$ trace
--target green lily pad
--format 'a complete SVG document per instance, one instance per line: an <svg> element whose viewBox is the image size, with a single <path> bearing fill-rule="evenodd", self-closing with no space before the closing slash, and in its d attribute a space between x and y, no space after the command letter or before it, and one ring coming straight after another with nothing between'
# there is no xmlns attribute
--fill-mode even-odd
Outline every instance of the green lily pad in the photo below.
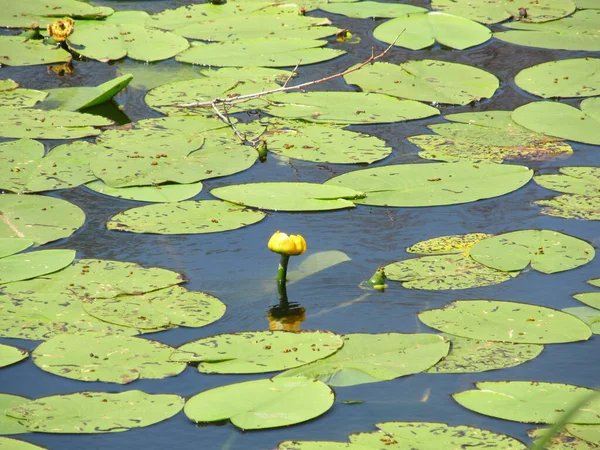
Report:
<svg viewBox="0 0 600 450"><path fill-rule="evenodd" d="M41 28L45 28L47 24L52 23L58 18L62 18L66 16L91 19L101 19L108 16L114 12L111 8L98 6L94 6L84 2L75 0L56 0L52 2L52 6L50 9L47 0L29 0L26 2L6 2L0 12L0 26L11 28L32 28L33 24L37 24Z"/></svg>
<svg viewBox="0 0 600 450"><path fill-rule="evenodd" d="M465 105L483 98L491 98L499 86L499 80L492 74L481 69L467 65L436 60L413 60L398 65L389 63L378 62L344 76L345 80L349 83L358 85L363 91L380 93L408 99L437 103Z"/></svg>
<svg viewBox="0 0 600 450"><path fill-rule="evenodd" d="M451 348L450 353L434 366L427 370L428 373L476 373L513 367L534 359L544 350L544 346L539 344L529 344L498 342L465 338L457 336L450 336Z"/></svg>
<svg viewBox="0 0 600 450"><path fill-rule="evenodd" d="M159 289L140 295L119 295L118 297L109 299L95 298L84 301L83 306L85 311L96 318L125 327L133 327L139 329L153 329L166 328L174 326L197 327L205 326L216 321L224 315L226 307L219 299L204 292L191 292L179 285L167 288Z"/></svg>
<svg viewBox="0 0 600 450"><path fill-rule="evenodd" d="M520 18L522 13L520 11L521 5L510 0L503 0L492 2L485 0L432 0L432 8L435 10L467 18L485 24L492 24L502 22L513 17ZM569 15L575 11L576 5L570 0L538 0L537 2L527 3L525 20L528 22L545 22L558 19Z"/></svg>
<svg viewBox="0 0 600 450"><path fill-rule="evenodd" d="M270 105L265 110L273 116L291 119L300 119L312 122L317 122L347 124L388 123L420 119L437 115L440 111L435 108L412 100L399 100L388 95L353 92L336 92L318 91L316 92L303 93L297 92L276 94L269 97Z"/></svg>
<svg viewBox="0 0 600 450"><path fill-rule="evenodd" d="M594 0L575 0L578 9L600 9L600 5Z"/></svg>
<svg viewBox="0 0 600 450"><path fill-rule="evenodd" d="M205 373L262 373L283 370L304 365L331 355L340 349L344 344L342 337L333 333L320 331L291 333L284 331L259 331L222 334L205 338L182 345L171 354L171 361L198 362L198 371Z"/></svg>
<svg viewBox="0 0 600 450"><path fill-rule="evenodd" d="M600 310L600 292L589 292L585 293L581 293L573 295L574 298L587 305L593 308Z"/></svg>
<svg viewBox="0 0 600 450"><path fill-rule="evenodd" d="M367 198L354 200L357 203L380 206L409 207L447 205L465 203L487 198L491 198L503 195L522 187L531 179L533 172L524 166L483 163L475 165L469 162L457 162L455 163L437 163L392 165L350 172L328 180L325 185L346 187L367 193Z"/></svg>
<svg viewBox="0 0 600 450"><path fill-rule="evenodd" d="M48 448L38 446L25 441L20 440L11 438L0 437L0 449L7 450L45 450Z"/></svg>
<svg viewBox="0 0 600 450"><path fill-rule="evenodd" d="M600 197L572 194L565 194L553 198L549 200L542 200L536 201L533 203L544 207L540 213L547 215L571 219L588 220L600 220Z"/></svg>
<svg viewBox="0 0 600 450"><path fill-rule="evenodd" d="M342 15L354 18L364 19L373 18L395 18L403 15L427 11L425 8L403 4L385 3L367 0L367 1L354 2L350 3L343 2L325 3L319 5L319 9L328 12Z"/></svg>
<svg viewBox="0 0 600 450"><path fill-rule="evenodd" d="M595 250L591 245L580 239L550 230L521 230L495 236L480 241L471 248L470 255L473 259L487 266L497 270L506 271L522 270L531 264L533 269L543 273L555 273L573 269L586 264L594 258Z"/></svg>
<svg viewBox="0 0 600 450"><path fill-rule="evenodd" d="M322 414L331 408L334 402L334 393L326 384L304 378L288 378L284 379L275 379L257 380L223 386L202 392L190 398L185 405L184 412L193 422L211 422L229 419L233 425L245 430L272 428L291 425L309 420Z"/></svg>
<svg viewBox="0 0 600 450"><path fill-rule="evenodd" d="M7 238L0 238L0 258L12 255L28 248L34 244L33 240L23 238L13 237L9 237Z"/></svg>
<svg viewBox="0 0 600 450"><path fill-rule="evenodd" d="M571 435L575 436L580 439L584 440L592 444L598 444L600 441L600 425L588 425L568 424L565 428Z"/></svg>
<svg viewBox="0 0 600 450"><path fill-rule="evenodd" d="M0 393L0 435L20 434L28 432L27 430L21 421L8 416L3 412L5 411L30 401L30 399L28 398L10 394ZM10 450L15 447L9 447L4 448L1 446L3 445L0 441L0 448L4 450ZM4 441L11 445L8 441Z"/></svg>
<svg viewBox="0 0 600 450"><path fill-rule="evenodd" d="M6 108L0 108L0 136L10 138L66 139L73 139L98 135L101 131L93 127L112 125L112 121L100 116L67 111L48 111L20 108Z"/></svg>
<svg viewBox="0 0 600 450"><path fill-rule="evenodd" d="M578 307L564 308L563 311L572 315L580 319L588 325L591 329L594 334L600 334L600 311L595 308L584 306Z"/></svg>
<svg viewBox="0 0 600 450"><path fill-rule="evenodd" d="M18 108L33 107L37 103L42 101L48 96L47 92L30 89L25 89L20 88L16 89L0 90L0 107L11 107Z"/></svg>
<svg viewBox="0 0 600 450"><path fill-rule="evenodd" d="M35 40L20 36L0 36L0 63L9 66L28 66L55 63L65 63L71 61L72 57L70 53L63 49L45 45L43 40Z"/></svg>
<svg viewBox="0 0 600 450"><path fill-rule="evenodd" d="M315 183L285 182L264 182L225 186L211 190L211 194L218 198L245 206L250 206L263 209L281 211L320 211L355 207L354 200L365 195L350 188L323 185Z"/></svg>
<svg viewBox="0 0 600 450"><path fill-rule="evenodd" d="M515 76L515 83L522 89L530 93L544 98L563 97L590 97L600 94L600 58L575 58L558 61L552 61L524 69Z"/></svg>
<svg viewBox="0 0 600 450"><path fill-rule="evenodd" d="M419 319L424 323L432 328L449 334L472 339L478 339L502 342L516 343L543 344L573 342L587 340L591 337L591 330L584 322L569 314L545 307L514 302L490 300L457 300L440 309L432 309L419 313Z"/></svg>
<svg viewBox="0 0 600 450"><path fill-rule="evenodd" d="M254 211L225 202L210 200L202 200L150 205L130 209L122 212L112 217L107 224L107 229L140 233L169 234L199 234L227 231L250 225L258 222L264 218L267 214L258 211Z"/></svg>
<svg viewBox="0 0 600 450"><path fill-rule="evenodd" d="M185 369L186 364L169 361L169 355L174 349L166 344L141 338L127 336L96 333L74 333L54 336L41 344L32 352L33 363L45 371L62 377L84 381L97 381L127 384L138 379L160 379L177 375Z"/></svg>
<svg viewBox="0 0 600 450"><path fill-rule="evenodd" d="M385 434L380 432L370 433L356 433L349 436L350 440L356 444L361 444L373 448L388 448L396 449L409 448L413 449L422 448L456 449L483 446L491 448L510 450L524 450L528 449L523 443L507 435L465 425L451 426L444 423L430 422L384 422L375 425Z"/></svg>
<svg viewBox="0 0 600 450"><path fill-rule="evenodd" d="M139 11L114 12L107 20L101 22L97 21L85 23L78 21L75 27L75 31L66 41L70 49L86 57L104 62L121 59L125 57L148 62L164 60L172 57L188 48L189 44L186 39L173 33L146 28L142 25L149 16Z"/></svg>
<svg viewBox="0 0 600 450"><path fill-rule="evenodd" d="M481 240L493 236L485 233L470 233L462 235L455 235L438 237L419 242L405 249L408 253L412 253L430 255L457 253L468 254L469 250L473 245Z"/></svg>
<svg viewBox="0 0 600 450"><path fill-rule="evenodd" d="M18 83L11 79L2 79L4 80L0 80L0 91L8 91L16 89L19 87L19 83Z"/></svg>
<svg viewBox="0 0 600 450"><path fill-rule="evenodd" d="M158 86L179 81L191 80L203 75L203 70L197 67L179 64L172 60L168 60L151 64L146 64L140 61L131 60L126 58L115 63L117 74L119 75L132 74L133 78L128 87L144 91L147 91Z"/></svg>
<svg viewBox="0 0 600 450"><path fill-rule="evenodd" d="M75 257L75 250L57 249L42 250L8 256L0 259L0 284L29 279L57 271L71 264Z"/></svg>
<svg viewBox="0 0 600 450"><path fill-rule="evenodd" d="M256 38L239 41L229 41L211 44L203 43L195 43L187 50L176 56L177 61L208 66L231 67L253 66L272 67L281 67L312 64L333 59L346 53L342 50L320 48L326 45L327 41L298 38Z"/></svg>
<svg viewBox="0 0 600 450"><path fill-rule="evenodd" d="M392 151L382 139L362 133L355 132L328 125L308 124L298 121L286 121L282 123L274 123L263 136L267 142L268 150L276 154L290 158L308 161L337 164L350 164L365 163L369 164L382 159L390 155Z"/></svg>
<svg viewBox="0 0 600 450"><path fill-rule="evenodd" d="M5 412L12 417L24 419L28 431L33 432L80 434L122 432L130 429L144 427L163 421L175 415L183 408L184 399L178 395L168 394L149 394L137 390L115 393L93 392L78 392L70 394L43 397L13 408Z"/></svg>
<svg viewBox="0 0 600 450"><path fill-rule="evenodd" d="M295 440L293 441L284 441L279 444L276 450L372 450L373 446L366 447L362 445L342 442L324 441L301 441Z"/></svg>
<svg viewBox="0 0 600 450"><path fill-rule="evenodd" d="M543 23L532 23L521 21L508 23L503 25L514 30L494 33L494 37L500 40L518 45L552 49L594 51L600 51L600 42L597 37L597 25L600 15L600 10L580 10L567 17Z"/></svg>
<svg viewBox="0 0 600 450"><path fill-rule="evenodd" d="M518 275L518 272L503 272L488 267L463 254L440 254L399 261L384 266L386 276L389 280L401 282L403 287L410 289L439 290L452 290L495 285L509 280Z"/></svg>
<svg viewBox="0 0 600 450"><path fill-rule="evenodd" d="M479 382L475 384L478 389L453 394L453 398L464 407L481 414L506 420L530 423L553 423L559 420L568 407L595 391L591 389L567 384L532 381L498 381L496 382ZM579 410L579 412L568 422L579 424L600 424L600 419L595 412L600 406L600 401L597 397Z"/></svg>
<svg viewBox="0 0 600 450"><path fill-rule="evenodd" d="M575 425L571 424L566 426L562 430L559 428L557 432L552 433L552 438L543 446L544 450L593 450L597 449L596 443L590 443L583 440L566 431L569 427L599 427L596 425ZM543 439L549 428L536 428L538 429L527 430L527 435L530 437L535 439L532 445L537 444L539 439Z"/></svg>
<svg viewBox="0 0 600 450"><path fill-rule="evenodd" d="M289 370L275 377L274 380L283 379L290 377L304 377L321 380L332 386L351 386L388 380L421 372L433 366L449 352L449 343L442 337L438 335L422 333L412 334L392 333L372 334L355 333L344 335L344 346L336 353L329 357L304 366Z"/></svg>
<svg viewBox="0 0 600 450"><path fill-rule="evenodd" d="M15 347L10 346L2 344L0 344L0 368L19 362L28 357L28 352ZM1 430L1 424L0 427Z"/></svg>
<svg viewBox="0 0 600 450"><path fill-rule="evenodd" d="M489 40L493 34L488 28L474 21L458 16L437 12L407 14L385 22L374 29L373 36L377 39L391 44L395 40L395 45L415 50L424 49L438 43L447 47L462 50L479 45Z"/></svg>
<svg viewBox="0 0 600 450"><path fill-rule="evenodd" d="M533 180L539 185L545 188L560 192L572 194L581 194L592 197L600 197L600 167L593 167L574 166L570 167L563 167L559 168L559 174L535 175Z"/></svg>
<svg viewBox="0 0 600 450"><path fill-rule="evenodd" d="M189 199L200 193L203 187L202 182L186 184L166 184L154 186L145 186L135 187L117 188L109 186L100 180L96 180L86 184L86 187L96 192L109 196L129 200L133 200L147 202L156 202L160 203L171 202L177 202Z"/></svg>
<svg viewBox="0 0 600 450"><path fill-rule="evenodd" d="M37 108L49 110L54 109L72 111L80 110L98 105L111 99L128 85L134 76L127 74L106 82L94 87L79 87L59 88L46 90L48 96Z"/></svg>

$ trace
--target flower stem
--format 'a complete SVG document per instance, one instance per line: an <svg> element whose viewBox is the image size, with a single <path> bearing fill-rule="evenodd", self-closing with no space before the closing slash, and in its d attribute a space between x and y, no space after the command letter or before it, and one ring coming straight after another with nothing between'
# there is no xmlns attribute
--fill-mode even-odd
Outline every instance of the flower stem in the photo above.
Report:
<svg viewBox="0 0 600 450"><path fill-rule="evenodd" d="M287 268L289 260L289 255L280 254L281 256L278 268L277 278L277 282L280 301L287 302L287 292L286 288Z"/></svg>

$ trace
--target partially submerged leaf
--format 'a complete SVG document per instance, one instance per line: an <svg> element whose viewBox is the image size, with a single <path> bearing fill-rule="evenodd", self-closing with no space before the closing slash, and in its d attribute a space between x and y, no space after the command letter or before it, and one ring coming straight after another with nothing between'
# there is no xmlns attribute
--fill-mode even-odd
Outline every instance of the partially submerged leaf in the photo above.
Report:
<svg viewBox="0 0 600 450"><path fill-rule="evenodd" d="M563 311L577 317L587 324L591 329L594 334L600 334L600 311L595 308L584 306L578 307L564 308Z"/></svg>
<svg viewBox="0 0 600 450"><path fill-rule="evenodd" d="M540 344L572 342L587 340L591 337L591 330L586 324L572 315L546 307L515 302L492 300L457 300L440 309L432 309L419 313L419 319L427 325L435 329L449 334L468 338L502 342Z"/></svg>
<svg viewBox="0 0 600 450"><path fill-rule="evenodd" d="M0 259L0 284L29 279L57 271L71 264L75 257L75 250L59 249L52 249L50 250L42 250L8 256Z"/></svg>
<svg viewBox="0 0 600 450"><path fill-rule="evenodd" d="M65 50L61 48L52 47L45 44L43 40L38 40L28 39L22 36L0 36L0 63L9 66L26 66L56 63L62 63L71 61L71 54Z"/></svg>
<svg viewBox="0 0 600 450"><path fill-rule="evenodd" d="M491 237L491 235L483 233L470 233L462 235L443 236L421 241L405 249L409 253L424 254L426 255L431 254L438 254L461 253L467 255L471 247L476 243L485 238Z"/></svg>
<svg viewBox="0 0 600 450"><path fill-rule="evenodd" d="M542 447L545 450L596 450L598 447L595 442L587 442L566 431L572 427L585 427L600 428L598 425L581 425L569 424L564 427L559 427L557 432L552 432L552 436L548 442ZM527 430L527 435L530 437L535 439L532 445L538 445L538 442L545 437L546 433L550 432L550 427L546 428L540 428Z"/></svg>
<svg viewBox="0 0 600 450"><path fill-rule="evenodd" d="M540 213L547 215L571 219L588 220L600 220L600 197L593 197L584 195L570 194L560 195L549 200L538 200L533 203L544 207Z"/></svg>
<svg viewBox="0 0 600 450"><path fill-rule="evenodd" d="M330 250L328 251L323 251L311 254L307 257L295 268L291 270L288 270L287 275L288 284L292 284L312 275L341 263L352 260L346 253L336 250Z"/></svg>
<svg viewBox="0 0 600 450"><path fill-rule="evenodd" d="M211 422L229 419L233 425L245 430L272 428L291 425L309 420L322 414L332 407L334 400L334 394L326 384L304 378L291 378L279 379L257 380L223 386L202 392L190 398L185 405L184 412L193 422Z"/></svg>
<svg viewBox="0 0 600 450"><path fill-rule="evenodd" d="M592 197L600 197L600 167L591 167L573 166L571 167L563 167L559 168L559 174L536 175L533 179L539 185L545 188L560 192L572 194L580 194Z"/></svg>
<svg viewBox="0 0 600 450"><path fill-rule="evenodd" d="M96 180L86 184L86 187L94 191L109 196L129 200L133 200L147 202L156 202L160 203L171 202L177 202L189 199L200 193L203 187L202 182L186 184L166 184L154 186L137 186L121 188L113 187L109 186L100 180Z"/></svg>
<svg viewBox="0 0 600 450"><path fill-rule="evenodd" d="M0 368L19 362L28 357L28 352L24 350L14 347L8 345L0 344ZM2 428L0 423L0 434L5 434L1 432Z"/></svg>

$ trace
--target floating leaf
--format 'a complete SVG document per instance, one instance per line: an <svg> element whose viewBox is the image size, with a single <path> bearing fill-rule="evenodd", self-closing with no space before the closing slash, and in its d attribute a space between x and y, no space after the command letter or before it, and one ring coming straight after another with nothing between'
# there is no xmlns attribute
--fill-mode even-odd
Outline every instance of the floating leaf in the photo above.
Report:
<svg viewBox="0 0 600 450"><path fill-rule="evenodd" d="M544 450L594 450L599 447L594 443L589 443L582 440L566 431L569 427L599 427L596 425L577 425L569 424L561 431L562 427L557 430L559 431L552 433L551 439L543 446ZM527 430L527 435L530 437L535 439L532 445L537 445L538 440L543 439L549 428L539 428L537 429Z"/></svg>
<svg viewBox="0 0 600 450"><path fill-rule="evenodd" d="M335 3L324 3L319 6L319 9L331 13L344 15L349 17L363 19L374 18L394 18L408 14L427 11L425 8L403 4L385 3L374 1L362 1L350 3L343 2Z"/></svg>
<svg viewBox="0 0 600 450"><path fill-rule="evenodd" d="M131 82L133 75L127 74L106 82L94 87L74 87L50 89L46 91L48 96L37 108L50 110L54 109L72 111L80 110L94 106L110 100Z"/></svg>
<svg viewBox="0 0 600 450"><path fill-rule="evenodd" d="M589 292L585 293L581 293L573 295L574 298L587 305L593 308L600 310L600 292Z"/></svg>
<svg viewBox="0 0 600 450"><path fill-rule="evenodd" d="M551 230L520 230L491 237L483 240L474 245L470 251L470 256L477 261L496 270L507 271L521 270L530 265L533 269L543 273L554 273L573 269L586 264L595 257L595 249L585 241Z"/></svg>
<svg viewBox="0 0 600 450"><path fill-rule="evenodd" d="M0 90L0 107L9 107L20 108L31 107L46 98L48 94L46 92L29 89L12 89L8 90Z"/></svg>
<svg viewBox="0 0 600 450"><path fill-rule="evenodd" d="M520 88L530 93L544 98L563 97L588 97L598 95L600 91L600 58L575 58L558 61L552 61L524 69L516 75L514 81Z"/></svg>
<svg viewBox="0 0 600 450"><path fill-rule="evenodd" d="M590 10L578 11L567 17L544 23L531 23L523 21L512 22L504 25L508 28L512 27L513 31L498 32L494 33L494 37L502 41L519 45L551 49L595 51L600 51L600 42L597 36L597 25L600 15L600 10Z"/></svg>
<svg viewBox="0 0 600 450"><path fill-rule="evenodd" d="M200 193L203 187L202 182L186 184L166 184L155 186L146 186L119 188L109 186L100 180L96 180L86 184L86 186L93 191L109 196L130 200L149 202L157 202L161 203L168 202L177 202L191 198Z"/></svg>
<svg viewBox="0 0 600 450"><path fill-rule="evenodd" d="M392 150L387 146L383 140L376 137L335 127L330 125L304 124L298 121L287 121L282 124L278 124L268 130L264 137L267 141L268 150L276 154L290 158L316 162L339 164L373 163L390 155Z"/></svg>
<svg viewBox="0 0 600 450"><path fill-rule="evenodd" d="M52 2L52 6L50 9L47 0L29 0L26 2L6 2L0 11L0 26L12 28L33 28L33 23L37 24L41 28L45 28L47 24L52 23L58 18L62 18L66 16L90 19L101 19L113 13L112 8L104 7L94 6L84 2L75 0L56 0Z"/></svg>
<svg viewBox="0 0 600 450"><path fill-rule="evenodd" d="M594 334L600 334L600 311L595 308L584 306L579 307L564 308L563 311L577 317L587 324L591 329Z"/></svg>
<svg viewBox="0 0 600 450"><path fill-rule="evenodd" d="M386 434L380 432L372 433L356 433L350 435L350 439L353 443L365 445L372 449L383 448L382 444L386 446L390 445L394 449L409 448L413 449L422 448L440 448L450 449L467 448L481 446L492 448L511 450L524 450L528 449L523 443L507 435L465 425L451 426L444 423L430 422L384 422L375 425Z"/></svg>
<svg viewBox="0 0 600 450"><path fill-rule="evenodd" d="M465 203L506 194L523 186L531 179L533 172L524 166L483 163L476 165L466 162L438 163L392 165L350 172L330 179L324 184L334 186L343 186L367 193L367 198L354 200L355 202L369 205L402 207L433 206Z"/></svg>
<svg viewBox="0 0 600 450"><path fill-rule="evenodd" d="M179 64L171 60L167 60L162 62L156 62L152 64L146 64L140 61L131 60L127 58L119 61L115 64L118 75L130 74L134 76L129 86L138 90L147 91L155 87L168 83L173 83L179 81L190 80L195 79L202 75L203 71L197 67Z"/></svg>
<svg viewBox="0 0 600 450"><path fill-rule="evenodd" d="M336 250L330 250L310 254L295 268L291 270L288 270L287 275L288 284L293 284L307 277L334 266L341 263L352 260L349 256L343 252Z"/></svg>
<svg viewBox="0 0 600 450"><path fill-rule="evenodd" d="M202 392L190 398L185 405L184 412L193 422L211 422L229 419L236 426L244 430L272 428L291 425L309 420L322 414L332 407L334 400L334 394L326 384L304 378L288 378L284 379L274 379L258 380L228 385Z"/></svg>
<svg viewBox="0 0 600 450"><path fill-rule="evenodd" d="M385 333L379 334L366 334L356 333L344 335L344 346L336 353L329 357L304 366L289 370L275 377L274 380L285 379L298 376L322 380L332 386L350 386L388 380L424 371L435 364L449 352L449 343L438 335L422 333L418 334Z"/></svg>
<svg viewBox="0 0 600 450"><path fill-rule="evenodd" d="M462 50L484 43L491 38L491 31L486 27L478 23L462 17L438 12L408 14L385 22L374 29L373 36L377 39L389 43L396 41L394 45L416 50L424 49L438 43L451 48Z"/></svg>
<svg viewBox="0 0 600 450"><path fill-rule="evenodd" d="M254 211L224 202L211 200L188 201L164 204L149 205L130 209L113 216L107 224L107 229L141 233L168 234L199 234L226 231L239 228L253 224L263 219L267 215L258 211Z"/></svg>
<svg viewBox="0 0 600 450"><path fill-rule="evenodd" d="M474 339L516 343L544 344L582 341L590 338L591 332L588 326L580 320L570 314L564 313L553 309L540 306L514 302L490 300L457 300L440 309L432 309L419 313L419 319L430 327L448 334Z"/></svg>
<svg viewBox="0 0 600 450"><path fill-rule="evenodd" d="M476 243L481 240L493 236L485 233L467 233L469 234L446 236L438 237L419 242L409 247L406 251L409 253L423 254L428 255L456 253L468 254L469 249Z"/></svg>
<svg viewBox="0 0 600 450"><path fill-rule="evenodd" d="M594 392L592 389L565 384L531 381L498 381L496 382L479 382L474 385L480 390L471 390L453 394L453 398L464 407L481 414L502 419L528 423L556 423L570 406ZM595 412L600 406L600 400L596 397L579 410L579 411L568 423L587 424L600 424L600 419Z"/></svg>
<svg viewBox="0 0 600 450"><path fill-rule="evenodd" d="M389 280L402 282L403 287L410 289L441 290L454 289L464 289L494 285L507 281L519 274L517 273L503 272L488 267L463 254L443 254L439 255L427 256L395 262L384 266L386 276Z"/></svg>
<svg viewBox="0 0 600 450"><path fill-rule="evenodd" d="M535 201L534 204L546 207L541 212L546 215L565 218L585 220L600 220L600 197L593 197L584 195L570 194L560 195L549 200L543 200Z"/></svg>
<svg viewBox="0 0 600 450"><path fill-rule="evenodd" d="M2 344L0 344L0 367L5 367L20 361L28 357L28 352L15 347L10 346ZM1 425L0 428L1 431Z"/></svg>
<svg viewBox="0 0 600 450"><path fill-rule="evenodd" d="M81 434L97 433L120 432L135 428L145 427L165 420L175 415L183 408L184 399L178 395L168 394L150 394L135 390L116 393L92 392L79 392L70 394L49 396L40 398L11 409L6 412L10 416L25 420L27 430L33 432Z"/></svg>
<svg viewBox="0 0 600 450"><path fill-rule="evenodd" d="M398 65L394 64L377 62L361 69L343 76L348 83L357 85L364 91L380 93L409 99L437 103L465 105L483 98L491 98L499 86L499 80L492 74L481 69L467 65L436 60L413 60Z"/></svg>
<svg viewBox="0 0 600 450"><path fill-rule="evenodd" d="M19 254L5 257L0 259L0 284L8 283L33 278L60 270L70 264L75 259L75 250L57 249L43 250Z"/></svg>
<svg viewBox="0 0 600 450"><path fill-rule="evenodd" d="M198 327L206 326L222 317L226 309L225 305L215 297L203 292L191 292L181 286L176 286L160 289L141 295L120 295L115 298L108 299L96 298L84 301L83 307L89 314L102 320L125 327L133 327L139 329L152 329L167 328L173 326Z"/></svg>
<svg viewBox="0 0 600 450"><path fill-rule="evenodd" d="M238 185L225 186L211 190L211 194L224 200L246 206L279 211L306 211L329 210L355 207L353 202L363 194L349 188L325 185L314 183L286 182L263 182L261 183L250 183Z"/></svg>
<svg viewBox="0 0 600 450"><path fill-rule="evenodd" d="M182 345L171 356L171 361L199 362L198 371L206 373L262 373L283 370L303 365L328 356L339 350L344 343L341 336L328 332L307 332L289 333L285 331L258 331L223 334L205 338Z"/></svg>
<svg viewBox="0 0 600 450"><path fill-rule="evenodd" d="M536 358L543 350L545 346L538 344L507 343L465 338L457 336L450 336L451 349L448 355L426 372L431 373L475 373L512 367L519 365Z"/></svg>
<svg viewBox="0 0 600 450"><path fill-rule="evenodd" d="M83 381L99 381L126 384L139 379L159 379L177 375L185 369L185 364L169 361L169 356L173 348L165 344L140 338L127 336L96 333L74 333L54 336L41 344L32 352L33 362L44 371L67 378Z"/></svg>
<svg viewBox="0 0 600 450"><path fill-rule="evenodd" d="M42 447L32 444L28 442L16 439L10 438L0 437L0 449L11 450L45 450L47 447Z"/></svg>
<svg viewBox="0 0 600 450"><path fill-rule="evenodd" d="M576 166L572 167L563 167L559 168L559 174L535 175L533 180L539 185L545 188L560 192L572 194L582 194L586 196L596 197L600 197L600 167L587 167Z"/></svg>
<svg viewBox="0 0 600 450"><path fill-rule="evenodd" d="M65 63L71 61L71 54L62 48L58 48L46 45L43 40L37 40L29 39L23 36L0 36L0 63L9 66L28 66L55 63Z"/></svg>
<svg viewBox="0 0 600 450"><path fill-rule="evenodd" d="M15 82L14 80L8 79L2 79L4 80L0 80L0 91L8 91L16 89L19 87L19 83Z"/></svg>
<svg viewBox="0 0 600 450"><path fill-rule="evenodd" d="M9 237L7 238L0 238L0 258L12 255L28 248L34 244L33 240L23 238L13 237Z"/></svg>
<svg viewBox="0 0 600 450"><path fill-rule="evenodd" d="M592 444L597 444L600 440L600 425L586 425L568 424L565 428L570 434L586 441Z"/></svg>
<svg viewBox="0 0 600 450"><path fill-rule="evenodd" d="M46 111L33 109L15 108L6 108L0 108L0 136L10 138L66 139L72 139L97 135L101 133L95 127L112 125L112 121L100 116L67 111Z"/></svg>
<svg viewBox="0 0 600 450"><path fill-rule="evenodd" d="M10 394L0 393L0 435L20 434L28 432L27 430L21 421L8 416L3 412L5 411L30 401L30 399L28 398ZM7 447L4 449L0 440L0 449L7 450L13 449L15 447Z"/></svg>
<svg viewBox="0 0 600 450"><path fill-rule="evenodd" d="M326 41L297 38L257 38L240 41L228 41L214 44L198 43L192 44L191 48L177 55L176 60L182 62L211 66L221 66L237 67L248 66L281 67L311 64L329 60L346 53L342 50L323 48L327 43Z"/></svg>
<svg viewBox="0 0 600 450"><path fill-rule="evenodd" d="M575 0L578 9L600 9L600 5L594 0Z"/></svg>
<svg viewBox="0 0 600 450"><path fill-rule="evenodd" d="M432 0L432 9L467 18L485 24L492 24L502 22L513 17L518 19L522 18L528 22L544 22L561 18L573 13L577 6L570 0L539 0L535 3L528 3L526 7L521 7L518 3L514 3L510 0L503 0L491 2L487 0ZM524 14L520 11L524 9Z"/></svg>
<svg viewBox="0 0 600 450"><path fill-rule="evenodd" d="M383 123L404 121L425 118L439 114L438 109L410 100L399 100L388 95L353 92L336 92L318 91L307 93L283 93L270 96L269 100L273 103L266 110L269 114L279 117L293 119L300 119L312 122L336 123L345 124Z"/></svg>
<svg viewBox="0 0 600 450"><path fill-rule="evenodd" d="M276 450L373 450L372 446L366 447L361 445L349 443L328 441L301 441L295 440L293 441L284 441L279 444Z"/></svg>

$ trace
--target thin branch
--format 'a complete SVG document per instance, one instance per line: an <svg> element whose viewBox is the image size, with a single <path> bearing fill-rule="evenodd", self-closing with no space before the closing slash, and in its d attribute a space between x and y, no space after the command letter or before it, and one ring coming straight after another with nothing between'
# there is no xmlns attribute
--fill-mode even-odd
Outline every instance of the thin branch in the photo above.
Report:
<svg viewBox="0 0 600 450"><path fill-rule="evenodd" d="M297 71L298 68L302 60L299 60L299 61L294 68L283 85L284 89L288 84L292 78L296 75Z"/></svg>
<svg viewBox="0 0 600 450"><path fill-rule="evenodd" d="M232 129L238 137L242 142L247 142L246 137L241 134L235 125L230 119L228 114L224 115L218 108L214 102L213 101L212 107L213 109L221 120L231 127Z"/></svg>

